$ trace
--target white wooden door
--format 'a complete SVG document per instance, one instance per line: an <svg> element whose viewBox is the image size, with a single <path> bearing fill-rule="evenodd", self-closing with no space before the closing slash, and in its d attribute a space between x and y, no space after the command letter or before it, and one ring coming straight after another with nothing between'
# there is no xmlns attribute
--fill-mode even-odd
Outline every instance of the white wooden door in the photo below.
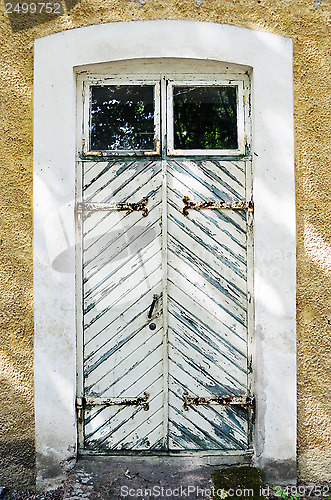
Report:
<svg viewBox="0 0 331 500"><path fill-rule="evenodd" d="M183 195L190 199L204 201L245 200L245 163L227 163L215 160L183 160L169 162L168 207L168 301L169 381L169 446L173 449L245 449L248 445L248 408L215 404L201 404L203 398L234 396L247 396L247 228L246 213L232 210L190 210L187 216L183 216ZM185 398L200 399L189 405L184 405Z"/></svg>
<svg viewBox="0 0 331 500"><path fill-rule="evenodd" d="M97 210L84 215L83 225L84 325L84 383L87 402L85 414L85 444L86 448L107 449L129 448L140 449L163 446L163 341L164 337L162 316L152 319L156 325L155 330L149 329L148 313L155 293L159 296L155 309L158 314L162 311L162 247L161 198L162 178L160 161L138 161L125 162L117 161L106 163L84 163L84 202L138 201L148 196L148 216L144 217L140 211L130 213L113 211L107 212ZM148 411L141 405L105 405L107 399L113 400L143 397L148 392Z"/></svg>
<svg viewBox="0 0 331 500"><path fill-rule="evenodd" d="M100 161L89 158L80 162L79 167L82 173L82 197L79 209L82 239L84 380L83 397L83 447L87 450L110 452L118 450L246 450L250 442L251 403L248 379L248 294L247 282L248 212L229 202L247 202L250 194L249 179L250 163L246 158L235 160L203 157L177 158L163 150L159 158L116 158ZM215 203L210 208L190 207L189 202ZM219 202L228 202L225 209Z"/></svg>

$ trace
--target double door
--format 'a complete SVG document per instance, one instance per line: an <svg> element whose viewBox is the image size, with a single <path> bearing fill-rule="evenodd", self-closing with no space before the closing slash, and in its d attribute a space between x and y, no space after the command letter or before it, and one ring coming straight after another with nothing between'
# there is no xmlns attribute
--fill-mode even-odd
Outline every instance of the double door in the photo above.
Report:
<svg viewBox="0 0 331 500"><path fill-rule="evenodd" d="M250 160L243 158L229 160L215 156L174 155L158 150L155 155L115 157L97 161L92 157L83 158L79 165L82 181L82 195L79 207L82 251L81 258L82 287L83 371L81 394L82 446L87 450L110 452L122 450L152 451L211 450L244 450L249 447L253 407L249 383L248 340L249 307L248 300L248 264L252 211L249 182Z"/></svg>

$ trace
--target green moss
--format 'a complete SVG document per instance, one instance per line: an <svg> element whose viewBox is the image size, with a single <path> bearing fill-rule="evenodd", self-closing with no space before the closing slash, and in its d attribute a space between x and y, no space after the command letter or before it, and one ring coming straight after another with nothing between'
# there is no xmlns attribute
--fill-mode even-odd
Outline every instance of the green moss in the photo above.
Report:
<svg viewBox="0 0 331 500"><path fill-rule="evenodd" d="M239 467L230 467L214 471L211 475L213 481L215 494L213 498L217 499L221 498L230 500L239 498L244 499L242 498L253 500L262 500L267 499L262 490L263 486L260 469L247 466L243 466Z"/></svg>

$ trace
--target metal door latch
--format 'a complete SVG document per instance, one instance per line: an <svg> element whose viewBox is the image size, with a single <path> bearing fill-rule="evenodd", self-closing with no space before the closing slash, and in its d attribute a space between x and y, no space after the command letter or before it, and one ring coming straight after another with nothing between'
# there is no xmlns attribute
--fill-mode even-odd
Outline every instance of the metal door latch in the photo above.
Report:
<svg viewBox="0 0 331 500"><path fill-rule="evenodd" d="M77 419L79 424L81 424L83 420L84 399L85 398L79 397L77 397L76 402Z"/></svg>
<svg viewBox="0 0 331 500"><path fill-rule="evenodd" d="M144 396L133 398L92 398L86 397L82 398L82 407L89 406L142 406L145 411L149 411L149 402L148 404L149 394L146 392L144 392Z"/></svg>
<svg viewBox="0 0 331 500"><path fill-rule="evenodd" d="M125 211L129 213L133 211L142 211L142 216L146 217L148 214L148 210L146 206L148 202L148 197L144 197L141 201L129 203L130 202L122 202L118 203L114 202L110 203L77 203L76 209L76 213L79 214L98 211Z"/></svg>
<svg viewBox="0 0 331 500"><path fill-rule="evenodd" d="M148 319L151 319L152 317L153 311L156 303L158 299L158 295L154 293L153 298L148 314Z"/></svg>
<svg viewBox="0 0 331 500"><path fill-rule="evenodd" d="M188 210L215 209L226 209L246 211L250 214L252 214L254 210L254 204L252 200L248 201L200 201L196 202L190 201L188 196L184 196L182 199L184 206L182 212L186 217L188 214Z"/></svg>
<svg viewBox="0 0 331 500"><path fill-rule="evenodd" d="M183 409L188 412L189 406L202 405L209 405L216 404L214 405L233 406L240 406L246 409L250 409L252 411L251 418L252 422L254 418L255 402L255 397L244 396L240 397L234 396L217 396L209 398L201 397L195 397L189 396L189 392L185 391L182 396L184 401L183 405Z"/></svg>

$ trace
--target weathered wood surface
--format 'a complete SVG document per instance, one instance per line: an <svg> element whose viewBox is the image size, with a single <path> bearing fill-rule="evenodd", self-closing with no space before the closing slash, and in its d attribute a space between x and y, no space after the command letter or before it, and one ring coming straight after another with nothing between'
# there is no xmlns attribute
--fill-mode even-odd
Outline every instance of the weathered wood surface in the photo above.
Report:
<svg viewBox="0 0 331 500"><path fill-rule="evenodd" d="M148 412L141 406L85 406L85 448L105 451L123 449L172 449L176 450L245 449L248 445L248 411L240 406L192 405L185 412L183 394L186 390L191 397L245 396L247 392L247 227L246 214L232 210L192 210L184 217L182 197L187 195L190 200L245 200L245 162L220 162L215 160L193 161L183 159L168 161L162 171L162 162L142 160L84 163L83 201L92 203L135 202L148 197L148 216L143 218L140 212L91 212L83 214L83 252L84 354L85 396L93 398L138 398L146 392L150 395ZM154 293L159 295L150 321L148 314ZM162 211L162 193L166 195L167 212ZM167 301L167 322L163 317L163 300ZM163 281L164 261L167 268L167 282ZM151 321L156 325L155 331L148 328ZM166 226L168 234L161 235ZM167 221L162 220L166 213Z"/></svg>

